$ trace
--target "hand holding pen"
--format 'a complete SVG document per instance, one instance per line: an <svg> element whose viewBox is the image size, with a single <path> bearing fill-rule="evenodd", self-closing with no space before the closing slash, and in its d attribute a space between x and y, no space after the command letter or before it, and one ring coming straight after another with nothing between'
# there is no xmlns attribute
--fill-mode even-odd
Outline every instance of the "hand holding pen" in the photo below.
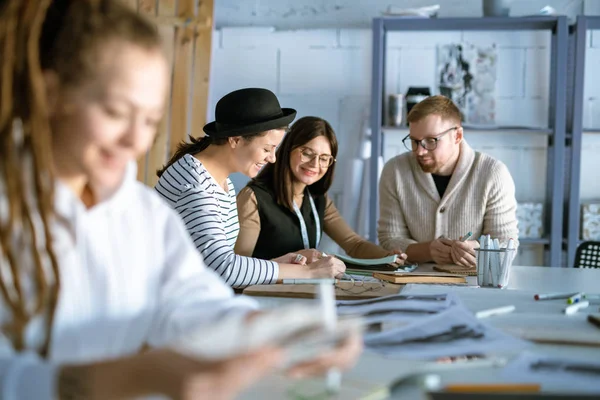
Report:
<svg viewBox="0 0 600 400"><path fill-rule="evenodd" d="M462 236L460 240L456 240L452 241L450 253L453 263L459 265L467 267L472 268L476 266L476 261L474 248L478 245L476 241L468 241L472 236L472 232L468 232L468 233Z"/></svg>

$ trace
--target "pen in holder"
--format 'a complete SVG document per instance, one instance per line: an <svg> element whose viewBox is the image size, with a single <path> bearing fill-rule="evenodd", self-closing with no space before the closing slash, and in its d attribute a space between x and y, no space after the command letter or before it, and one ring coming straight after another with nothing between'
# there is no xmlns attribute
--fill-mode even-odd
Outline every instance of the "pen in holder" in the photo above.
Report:
<svg viewBox="0 0 600 400"><path fill-rule="evenodd" d="M481 241L479 249L475 249L476 253L477 274L477 284L482 287L506 288L508 285L511 267L515 254L515 249L511 238L506 248L500 248L497 238L493 241L487 237L487 238Z"/></svg>

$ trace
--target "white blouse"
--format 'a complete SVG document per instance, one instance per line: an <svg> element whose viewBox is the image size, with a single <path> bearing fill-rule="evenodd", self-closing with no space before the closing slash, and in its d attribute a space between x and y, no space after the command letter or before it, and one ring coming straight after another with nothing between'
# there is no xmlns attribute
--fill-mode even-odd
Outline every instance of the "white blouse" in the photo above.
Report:
<svg viewBox="0 0 600 400"><path fill-rule="evenodd" d="M231 312L239 313L240 318L256 306L254 301L244 296L235 297L232 291L213 271L206 268L179 216L150 189L135 180L135 168L132 163L120 188L110 197L88 210L68 188L59 183L55 192L57 215L65 219L67 224L53 225L54 247L58 257L62 284L54 324L49 363L38 357L36 351L43 342L44 324L41 317L35 319L26 327L26 351L17 354L7 337L0 335L0 399L54 399L57 366L66 363L85 363L129 355L138 352L144 344L162 346L173 341L182 334L211 323ZM0 322L2 326L11 319L10 308L0 299ZM0 183L0 220L6 217L7 203ZM0 256L0 271L7 267ZM32 284L25 282L26 291L31 290Z"/></svg>

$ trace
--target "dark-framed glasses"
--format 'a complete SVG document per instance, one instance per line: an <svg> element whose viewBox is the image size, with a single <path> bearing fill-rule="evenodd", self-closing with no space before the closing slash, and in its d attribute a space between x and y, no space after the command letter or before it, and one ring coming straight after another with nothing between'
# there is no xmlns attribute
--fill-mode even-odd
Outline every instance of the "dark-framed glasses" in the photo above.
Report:
<svg viewBox="0 0 600 400"><path fill-rule="evenodd" d="M318 157L318 162L321 168L329 168L336 160L332 155L322 154L318 154L314 152L307 148L300 148L301 160L302 163L311 163L314 159Z"/></svg>
<svg viewBox="0 0 600 400"><path fill-rule="evenodd" d="M425 138L421 140L414 139L410 138L410 134L405 137L402 141L406 149L412 151L416 151L419 145L423 148L429 151L435 150L437 147L438 141L444 136L450 132L459 128L457 125L444 131L440 133L434 137Z"/></svg>

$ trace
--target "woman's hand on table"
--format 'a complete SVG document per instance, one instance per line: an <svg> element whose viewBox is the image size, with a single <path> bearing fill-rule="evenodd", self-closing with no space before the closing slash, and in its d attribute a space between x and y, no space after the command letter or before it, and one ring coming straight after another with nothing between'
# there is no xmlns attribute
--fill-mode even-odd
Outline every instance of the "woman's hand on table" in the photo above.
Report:
<svg viewBox="0 0 600 400"><path fill-rule="evenodd" d="M284 255L274 259L271 260L280 264L292 264L305 265L310 261L308 261L306 256L303 255L298 252L294 252L292 253L288 253Z"/></svg>
<svg viewBox="0 0 600 400"><path fill-rule="evenodd" d="M339 278L343 276L345 272L346 268L345 264L340 260L334 257L330 256L325 257L320 259L307 265L306 267L308 270L309 278Z"/></svg>
<svg viewBox="0 0 600 400"><path fill-rule="evenodd" d="M305 249L295 252L302 255L307 259L306 263L309 264L317 261L322 258L323 258L323 253L320 251L316 249Z"/></svg>
<svg viewBox="0 0 600 400"><path fill-rule="evenodd" d="M407 256L402 250L396 249L392 251L393 252L389 255L397 255L395 265L401 266L405 264L407 257Z"/></svg>

